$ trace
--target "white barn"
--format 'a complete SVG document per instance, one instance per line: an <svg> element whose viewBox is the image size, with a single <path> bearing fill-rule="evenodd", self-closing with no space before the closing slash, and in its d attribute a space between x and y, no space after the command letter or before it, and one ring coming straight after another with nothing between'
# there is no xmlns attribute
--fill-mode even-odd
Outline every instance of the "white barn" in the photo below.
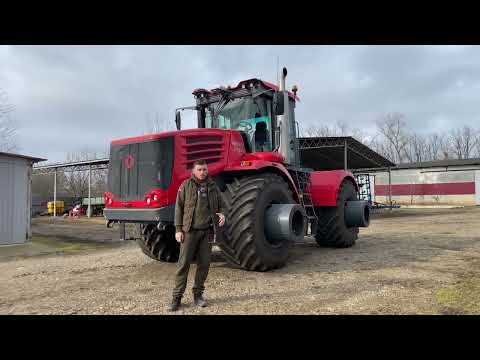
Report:
<svg viewBox="0 0 480 360"><path fill-rule="evenodd" d="M16 154L0 152L0 245L20 244L31 240L31 185L32 167L33 163L46 160L38 158Z"/></svg>

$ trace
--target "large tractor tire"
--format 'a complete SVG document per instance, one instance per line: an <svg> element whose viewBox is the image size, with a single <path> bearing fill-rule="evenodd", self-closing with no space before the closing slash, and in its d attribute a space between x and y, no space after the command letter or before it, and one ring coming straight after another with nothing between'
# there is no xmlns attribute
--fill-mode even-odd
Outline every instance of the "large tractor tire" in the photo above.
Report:
<svg viewBox="0 0 480 360"><path fill-rule="evenodd" d="M323 247L346 248L350 247L354 245L358 236L359 231L358 227L347 227L345 220L345 202L350 201L357 200L357 192L353 183L346 179L340 186L337 196L337 205L334 207L319 207L315 208L316 214L319 220L318 225L317 232L315 236L316 242Z"/></svg>
<svg viewBox="0 0 480 360"><path fill-rule="evenodd" d="M227 207L226 223L221 234L222 238L218 243L223 255L227 261L246 270L255 271L265 271L281 267L286 263L292 242L269 238L264 229L264 218L266 210L270 204L295 204L292 194L286 182L279 176L272 174L259 174L234 179L232 183L226 185L226 190L221 194Z"/></svg>
<svg viewBox="0 0 480 360"><path fill-rule="evenodd" d="M169 225L163 230L158 230L156 224L142 224L136 226L140 236L137 240L137 242L144 254L157 261L170 262L177 262L179 257L180 245L175 239L175 229L173 225Z"/></svg>

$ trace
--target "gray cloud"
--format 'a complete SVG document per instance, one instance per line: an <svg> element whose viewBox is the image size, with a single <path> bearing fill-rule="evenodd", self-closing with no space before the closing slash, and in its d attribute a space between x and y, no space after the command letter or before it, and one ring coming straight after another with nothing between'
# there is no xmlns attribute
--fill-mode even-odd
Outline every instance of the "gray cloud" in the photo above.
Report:
<svg viewBox="0 0 480 360"><path fill-rule="evenodd" d="M156 114L172 128L175 107L193 104L192 90L199 87L211 88L221 84L235 84L242 79L256 77L275 82L277 55L281 66L286 65L289 70L288 85L299 84L301 101L297 106L297 119L304 127L315 124L333 124L340 119L354 127L373 129L375 120L385 112L396 111L404 113L409 126L423 132L444 130L461 125L479 126L478 96L480 85L480 46L197 46L0 46L0 87L9 93L10 101L16 105L15 117L21 126L19 135L21 152L46 157L53 161L63 160L66 153L88 148L97 151L104 151L112 139L142 134L147 129L147 117L152 119ZM191 113L186 125L193 127L195 123Z"/></svg>

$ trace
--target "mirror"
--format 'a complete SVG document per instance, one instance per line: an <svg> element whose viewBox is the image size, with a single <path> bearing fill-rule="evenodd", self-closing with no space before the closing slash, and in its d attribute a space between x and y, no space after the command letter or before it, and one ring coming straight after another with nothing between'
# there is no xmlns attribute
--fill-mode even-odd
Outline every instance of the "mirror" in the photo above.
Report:
<svg viewBox="0 0 480 360"><path fill-rule="evenodd" d="M284 93L282 92L276 91L274 97L274 107L275 115L283 115L285 106L284 105Z"/></svg>
<svg viewBox="0 0 480 360"><path fill-rule="evenodd" d="M179 110L177 110L175 116L175 121L177 130L180 130L181 128L181 115Z"/></svg>

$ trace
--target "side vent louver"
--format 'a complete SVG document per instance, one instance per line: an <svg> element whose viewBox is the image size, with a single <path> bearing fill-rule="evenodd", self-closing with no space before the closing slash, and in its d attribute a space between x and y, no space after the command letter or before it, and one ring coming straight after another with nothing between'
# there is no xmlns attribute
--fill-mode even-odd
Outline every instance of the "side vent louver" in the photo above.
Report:
<svg viewBox="0 0 480 360"><path fill-rule="evenodd" d="M221 160L224 149L223 137L219 135L195 135L186 137L186 143L184 146L184 150L183 154L185 157L184 163L187 169L192 168L195 160L203 159L209 164L217 162Z"/></svg>

